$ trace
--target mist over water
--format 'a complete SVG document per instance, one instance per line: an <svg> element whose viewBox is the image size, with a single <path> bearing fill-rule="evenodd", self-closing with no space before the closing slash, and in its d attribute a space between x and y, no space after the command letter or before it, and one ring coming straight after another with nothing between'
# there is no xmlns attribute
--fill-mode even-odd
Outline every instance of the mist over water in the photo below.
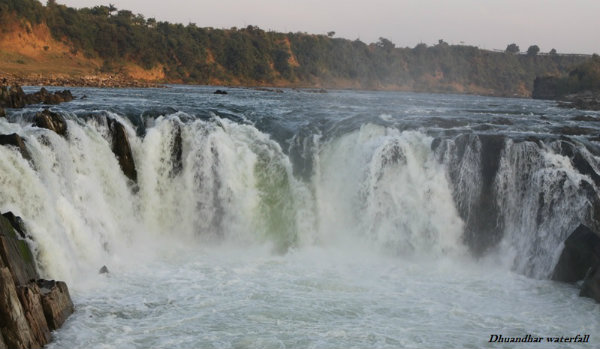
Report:
<svg viewBox="0 0 600 349"><path fill-rule="evenodd" d="M592 175L575 166L569 154L576 153L598 172L598 142L589 135L560 136L563 129L575 125L598 132L595 121L575 122L570 119L581 114L600 118L599 113L560 110L545 102L465 96L334 91L324 95L288 90L283 95L232 88L226 96L213 95L210 88L177 86L169 89L127 90L74 89L74 94L90 97L53 108L69 119L67 138L30 125L37 106L10 113L8 122L0 119L0 133L20 133L33 159L28 163L15 149L0 146L0 211L12 211L25 220L42 275L68 281L78 309L49 347L482 347L493 333L508 336L593 334L599 331L598 304L578 297L576 287L547 281L567 236L580 223L593 224L597 185ZM125 177L113 152L107 119L115 119L125 125L138 173L137 184ZM105 264L111 272L107 276L96 273Z"/></svg>

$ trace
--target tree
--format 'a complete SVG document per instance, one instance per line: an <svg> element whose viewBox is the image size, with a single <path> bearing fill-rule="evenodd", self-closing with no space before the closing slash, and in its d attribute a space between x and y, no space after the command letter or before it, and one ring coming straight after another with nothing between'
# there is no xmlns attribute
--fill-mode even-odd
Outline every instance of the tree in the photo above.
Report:
<svg viewBox="0 0 600 349"><path fill-rule="evenodd" d="M506 53L515 54L520 52L520 50L519 46L514 43L512 43L508 45L505 51Z"/></svg>
<svg viewBox="0 0 600 349"><path fill-rule="evenodd" d="M335 35L335 31L329 31L327 34L328 37L333 37Z"/></svg>
<svg viewBox="0 0 600 349"><path fill-rule="evenodd" d="M557 54L557 50L553 48L549 51L550 56L551 55L555 55Z"/></svg>
<svg viewBox="0 0 600 349"><path fill-rule="evenodd" d="M395 44L386 38L380 37L378 42L375 45L386 50L390 50L394 48L395 48Z"/></svg>
<svg viewBox="0 0 600 349"><path fill-rule="evenodd" d="M532 45L528 48L527 53L527 55L531 56L535 56L536 55L540 52L540 48L536 45Z"/></svg>

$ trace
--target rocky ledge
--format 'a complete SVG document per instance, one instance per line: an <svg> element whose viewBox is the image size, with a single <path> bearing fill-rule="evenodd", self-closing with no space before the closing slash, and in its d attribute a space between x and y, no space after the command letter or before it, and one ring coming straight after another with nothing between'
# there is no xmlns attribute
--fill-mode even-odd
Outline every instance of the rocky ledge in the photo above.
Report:
<svg viewBox="0 0 600 349"><path fill-rule="evenodd" d="M564 248L552 276L552 280L573 283L583 281L580 292L580 296L592 298L600 303L600 235L593 231L585 225L581 225L572 232L570 236L566 239Z"/></svg>
<svg viewBox="0 0 600 349"><path fill-rule="evenodd" d="M58 104L64 102L73 101L73 96L69 90L58 91L53 93L51 93L42 87L38 92L27 94L24 92L20 85L13 85L9 86L0 86L0 117L5 113L1 108L21 108L31 104L51 104L49 105Z"/></svg>
<svg viewBox="0 0 600 349"><path fill-rule="evenodd" d="M22 220L18 217L9 212L0 216L0 344L0 348L40 348L51 341L51 331L60 328L70 314L75 310L66 283L59 281L40 279L36 269L33 255L27 243L27 234Z"/></svg>
<svg viewBox="0 0 600 349"><path fill-rule="evenodd" d="M600 92L595 92L587 91L585 92L568 95L559 100L558 103L559 106L565 108L574 108L584 110L600 110Z"/></svg>

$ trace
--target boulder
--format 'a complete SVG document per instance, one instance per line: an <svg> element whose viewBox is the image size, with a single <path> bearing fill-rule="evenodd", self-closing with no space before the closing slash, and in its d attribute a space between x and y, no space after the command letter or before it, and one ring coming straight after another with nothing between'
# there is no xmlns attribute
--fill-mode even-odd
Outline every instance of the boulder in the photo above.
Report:
<svg viewBox="0 0 600 349"><path fill-rule="evenodd" d="M20 86L16 85L8 86L4 86L0 87L0 107L9 108L20 108L24 107L27 103L26 102L26 95Z"/></svg>
<svg viewBox="0 0 600 349"><path fill-rule="evenodd" d="M10 269L13 279L17 286L28 284L32 280L40 278L37 272L33 255L26 241L19 239L10 221L3 216L0 216L0 255L3 265Z"/></svg>
<svg viewBox="0 0 600 349"><path fill-rule="evenodd" d="M0 135L0 145L7 145L17 147L20 152L23 158L31 161L31 157L23 140L18 134L14 133L13 134L5 135Z"/></svg>
<svg viewBox="0 0 600 349"><path fill-rule="evenodd" d="M30 327L31 334L36 342L43 346L49 342L51 338L50 329L46 320L42 304L42 298L40 289L36 282L30 282L29 285L17 287L17 293L23 309L25 317Z"/></svg>
<svg viewBox="0 0 600 349"><path fill-rule="evenodd" d="M34 340L28 323L16 290L15 284L10 271L8 267L0 267L0 330L5 343L7 347L19 349L22 348L40 348L41 346Z"/></svg>
<svg viewBox="0 0 600 349"><path fill-rule="evenodd" d="M131 149L125 128L121 123L116 120L111 118L107 118L108 127L112 136L112 150L119 162L121 169L128 178L135 182L137 181L137 173Z"/></svg>
<svg viewBox="0 0 600 349"><path fill-rule="evenodd" d="M554 269L552 276L552 280L566 282L576 282L584 279L589 269L600 264L600 236L581 223L565 241L565 245L558 262Z"/></svg>
<svg viewBox="0 0 600 349"><path fill-rule="evenodd" d="M49 343L51 336L50 332L61 326L74 309L67 286L64 282L40 280L34 265L33 256L26 242L19 239L15 230L19 230L20 235L27 235L23 221L12 213L8 212L0 216L0 348L40 348Z"/></svg>
<svg viewBox="0 0 600 349"><path fill-rule="evenodd" d="M99 274L108 274L109 272L109 270L105 265L103 266L99 269Z"/></svg>
<svg viewBox="0 0 600 349"><path fill-rule="evenodd" d="M68 317L70 315L74 312L74 307L66 283L60 281L48 280L38 280L37 284L40 288L43 311L50 330L55 330L61 327Z"/></svg>
<svg viewBox="0 0 600 349"><path fill-rule="evenodd" d="M587 297L592 298L598 302L600 302L600 264L599 264L589 269L584 280L580 293L580 297Z"/></svg>
<svg viewBox="0 0 600 349"><path fill-rule="evenodd" d="M34 118L34 125L38 127L49 129L62 136L65 136L67 131L67 124L65 119L60 114L52 112L46 109L41 112L37 113Z"/></svg>
<svg viewBox="0 0 600 349"><path fill-rule="evenodd" d="M18 85L13 85L8 87L4 86L0 87L0 107L9 108L22 108L30 104L57 104L70 101L74 99L70 91L68 90L59 91L52 93L42 87L40 91L30 94L25 94L21 87Z"/></svg>
<svg viewBox="0 0 600 349"><path fill-rule="evenodd" d="M218 89L218 90L215 91L214 94L225 95L229 94L228 93L227 91Z"/></svg>

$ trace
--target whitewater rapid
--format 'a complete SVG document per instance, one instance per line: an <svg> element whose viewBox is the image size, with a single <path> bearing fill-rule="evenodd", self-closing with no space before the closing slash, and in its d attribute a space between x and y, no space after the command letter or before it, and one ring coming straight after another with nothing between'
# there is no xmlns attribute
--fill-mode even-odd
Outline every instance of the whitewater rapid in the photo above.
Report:
<svg viewBox="0 0 600 349"><path fill-rule="evenodd" d="M11 211L24 219L39 270L44 277L66 280L72 289L78 312L57 335L54 347L252 347L257 346L366 347L478 346L503 327L507 336L595 333L600 327L593 301L578 299L573 286L546 281L556 263L565 237L581 222L593 222L597 185L593 176L575 165L566 145L597 172L599 162L594 149L585 140L538 136L540 124L529 126L529 136L513 135L505 119L498 124L503 136L476 132L457 117L440 120L452 103L465 102L457 97L435 101L430 109L407 108L405 117L378 112L374 115L345 117L332 114L363 95L335 96L322 108L308 110L326 118L289 124L285 118L255 116L266 109L289 116L295 103L255 96L249 100L216 101L197 115L188 106L179 110L145 105L161 98L171 103L169 92L150 96L110 97L123 104L122 109L104 108L98 100L79 102L61 112L68 124L67 138L31 125L32 109L0 119L0 134L18 133L24 139L32 161L25 160L16 148L0 146L0 212ZM113 151L109 118L124 125L138 174L135 182L125 176ZM367 96L388 109L390 94ZM111 272L108 276L96 273L105 264ZM196 89L183 89L197 99Z"/></svg>

